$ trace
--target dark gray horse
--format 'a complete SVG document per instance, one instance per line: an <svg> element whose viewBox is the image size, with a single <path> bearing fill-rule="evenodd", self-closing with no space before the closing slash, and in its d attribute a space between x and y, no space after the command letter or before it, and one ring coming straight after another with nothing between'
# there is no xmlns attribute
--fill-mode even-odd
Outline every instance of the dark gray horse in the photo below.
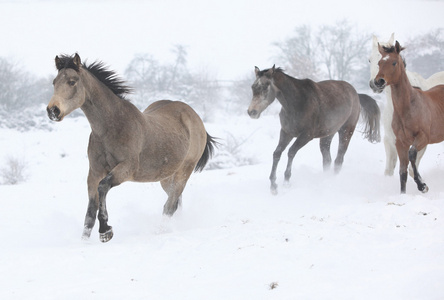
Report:
<svg viewBox="0 0 444 300"><path fill-rule="evenodd" d="M89 164L88 185L89 202L84 225L83 238L89 238L98 213L100 238L103 243L109 241L113 235L112 227L108 225L108 213L106 207L106 195L110 189L126 181L147 182L160 181L162 187L169 197L164 207L164 215L173 215L181 201L182 193L193 170L202 171L213 151L214 140L207 133L201 119L190 106L182 102L165 100L154 102L143 113L123 97L129 90L114 72L107 70L102 63L94 63L89 66L83 65L79 56L76 54L72 57L66 56L56 57L55 62L59 73L54 80L54 93L47 108L49 119L56 121L60 121L75 109L82 108L92 128L88 149Z"/></svg>
<svg viewBox="0 0 444 300"><path fill-rule="evenodd" d="M285 181L288 182L291 176L292 163L297 151L314 138L320 138L320 147L323 158L324 171L331 166L330 146L333 137L338 131L339 137L339 146L337 156L335 160L335 172L339 171L341 167L351 138L353 134L361 112L366 120L365 137L371 142L380 142L379 128L380 110L375 100L367 96L359 96L354 88L348 82L329 80L316 83L310 79L298 80L284 73L282 69L273 67L262 71L255 67L256 79L252 86L253 97L247 113L254 119L259 118L261 113L277 98L282 106L280 114L281 129L279 143L273 154L273 163L270 176L272 193L277 194L276 169L282 153L292 140L297 139L288 151L288 162L285 172Z"/></svg>

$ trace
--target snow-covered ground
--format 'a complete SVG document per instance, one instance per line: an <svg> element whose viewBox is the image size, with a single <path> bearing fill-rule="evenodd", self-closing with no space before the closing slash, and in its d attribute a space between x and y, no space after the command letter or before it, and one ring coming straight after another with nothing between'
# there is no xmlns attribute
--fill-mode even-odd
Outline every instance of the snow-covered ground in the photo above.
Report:
<svg viewBox="0 0 444 300"><path fill-rule="evenodd" d="M277 115L269 114L258 120L250 120L247 116L223 119L206 125L210 135L224 138L230 136L246 141L239 152L257 164L194 173L185 189L182 209L170 219L161 216L166 196L158 183L126 183L111 190L108 196L108 209L115 236L109 243L103 244L98 240L97 224L89 241L82 241L81 236L87 203L86 179L88 164L86 154L89 126L85 118L69 119L54 125L54 131L19 132L0 129L0 162L4 165L11 156L26 163L27 182L16 185L0 185L0 299L444 299L444 149L442 144L429 146L420 168L430 190L426 195L418 192L413 181L409 177L406 195L399 195L399 177L384 177L385 156L383 143L371 144L355 133L345 159L341 174L323 173L318 140L312 141L296 155L290 187L283 187L283 173L286 162L285 154L278 169L279 195L270 195L268 179L273 151L278 142L279 122ZM331 148L334 157L337 149L336 138Z"/></svg>

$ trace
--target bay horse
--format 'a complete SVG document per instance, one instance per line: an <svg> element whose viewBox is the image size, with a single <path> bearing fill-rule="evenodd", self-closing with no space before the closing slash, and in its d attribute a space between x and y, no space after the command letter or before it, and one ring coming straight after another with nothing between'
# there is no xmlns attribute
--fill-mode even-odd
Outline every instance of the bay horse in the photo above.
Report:
<svg viewBox="0 0 444 300"><path fill-rule="evenodd" d="M282 153L294 138L297 138L288 151L288 163L284 174L285 178L285 184L289 182L293 160L299 149L315 138L320 138L320 148L323 158L323 170L328 170L331 164L330 145L335 134L339 133L339 145L334 167L335 172L339 172L342 166L345 154L361 113L366 119L365 137L371 142L380 142L379 128L380 110L375 100L370 97L360 97L352 85L344 81L329 80L318 82L307 79L299 80L288 75L280 68L273 67L262 71L257 67L255 67L256 78L252 86L253 96L248 111L249 116L254 119L259 118L262 112L277 98L282 106L279 116L281 125L279 143L273 154L273 162L270 177L272 194L277 194L276 169Z"/></svg>
<svg viewBox="0 0 444 300"><path fill-rule="evenodd" d="M380 93L385 90L386 102L382 115L382 122L384 129L384 143L386 155L386 164L384 174L388 176L392 176L398 160L398 156L395 144L396 138L392 128L393 110L393 104L391 96L391 88L388 86L381 90L374 85L374 80L379 70L378 62L381 58L378 45L384 46L389 48L395 44L394 33L392 34L387 42L380 42L377 37L373 35L372 42L372 51L369 59L370 67L370 78L369 85L375 93ZM417 87L423 90L427 90L439 84L444 84L444 72L439 72L434 74L427 78L423 78L420 74L406 70L407 77L413 87ZM418 152L416 163L418 168L421 159L427 147L423 147L425 148ZM409 168L409 173L413 178L413 172L411 166Z"/></svg>
<svg viewBox="0 0 444 300"><path fill-rule="evenodd" d="M118 78L115 72L108 70L102 62L95 62L88 66L81 62L80 57L77 53L73 56L56 56L55 63L58 73L53 82L54 93L47 107L47 112L50 119L59 122L78 107L84 112L91 126L91 131L88 148L89 170L87 182L89 200L84 225L83 238L88 240L97 217L99 221L100 240L107 243L113 236L112 227L108 225L108 214L106 206L106 196L110 189L126 181L145 182L160 182L168 197L163 210L164 215L172 216L180 205L183 191L188 180L193 171L202 171L214 151L215 140L207 133L202 121L195 111L185 103L177 101L163 100L152 103L143 113L130 102L125 99L125 95L131 91L124 81Z"/></svg>
<svg viewBox="0 0 444 300"><path fill-rule="evenodd" d="M409 161L412 167L415 181L419 191L426 193L429 189L419 174L416 162L418 152L425 148L426 145L433 143L438 143L444 140L444 85L438 85L426 91L413 87L410 82L406 73L404 62L400 54L403 49L397 40L394 46L388 47L379 45L379 50L382 56L378 63L379 67L379 71L374 80L374 86L381 90L387 86L391 86L391 97L394 109L392 124L393 131L396 137L396 147L400 163L399 169L401 189L401 193L406 193L407 169Z"/></svg>

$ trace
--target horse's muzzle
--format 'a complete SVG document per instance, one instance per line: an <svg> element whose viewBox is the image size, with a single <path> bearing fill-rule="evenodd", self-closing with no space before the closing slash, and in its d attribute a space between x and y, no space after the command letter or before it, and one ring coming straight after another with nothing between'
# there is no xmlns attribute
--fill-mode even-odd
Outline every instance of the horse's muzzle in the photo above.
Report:
<svg viewBox="0 0 444 300"><path fill-rule="evenodd" d="M379 78L381 79L370 80L369 85L373 91L373 92L377 93L381 93L384 89L386 87L386 83L384 79L383 78Z"/></svg>
<svg viewBox="0 0 444 300"><path fill-rule="evenodd" d="M249 116L253 119L258 119L260 117L260 113L256 110L249 110L247 111Z"/></svg>
<svg viewBox="0 0 444 300"><path fill-rule="evenodd" d="M47 113L49 118L53 121L61 121L62 117L61 119L60 113L61 113L60 109L56 106L49 107L48 105L47 109Z"/></svg>

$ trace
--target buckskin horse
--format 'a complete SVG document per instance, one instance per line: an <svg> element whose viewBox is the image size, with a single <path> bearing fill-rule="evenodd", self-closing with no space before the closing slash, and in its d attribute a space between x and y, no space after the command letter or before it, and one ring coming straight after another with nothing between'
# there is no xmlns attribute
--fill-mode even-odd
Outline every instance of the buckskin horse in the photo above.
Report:
<svg viewBox="0 0 444 300"><path fill-rule="evenodd" d="M186 183L193 171L201 171L211 156L214 148L215 141L206 131L202 121L195 111L184 102L163 100L152 103L143 113L123 97L131 90L114 72L109 70L100 61L87 66L82 64L79 54L73 56L56 56L55 61L58 74L53 83L55 91L47 107L48 117L54 121L59 121L79 107L85 114L91 126L91 131L88 148L89 172L87 181L89 201L84 224L83 238L88 240L97 217L99 221L100 240L107 243L113 236L112 227L108 225L108 214L106 206L106 195L110 189L126 181L147 182L160 182L168 197L163 210L164 215L172 216L180 203Z"/></svg>

